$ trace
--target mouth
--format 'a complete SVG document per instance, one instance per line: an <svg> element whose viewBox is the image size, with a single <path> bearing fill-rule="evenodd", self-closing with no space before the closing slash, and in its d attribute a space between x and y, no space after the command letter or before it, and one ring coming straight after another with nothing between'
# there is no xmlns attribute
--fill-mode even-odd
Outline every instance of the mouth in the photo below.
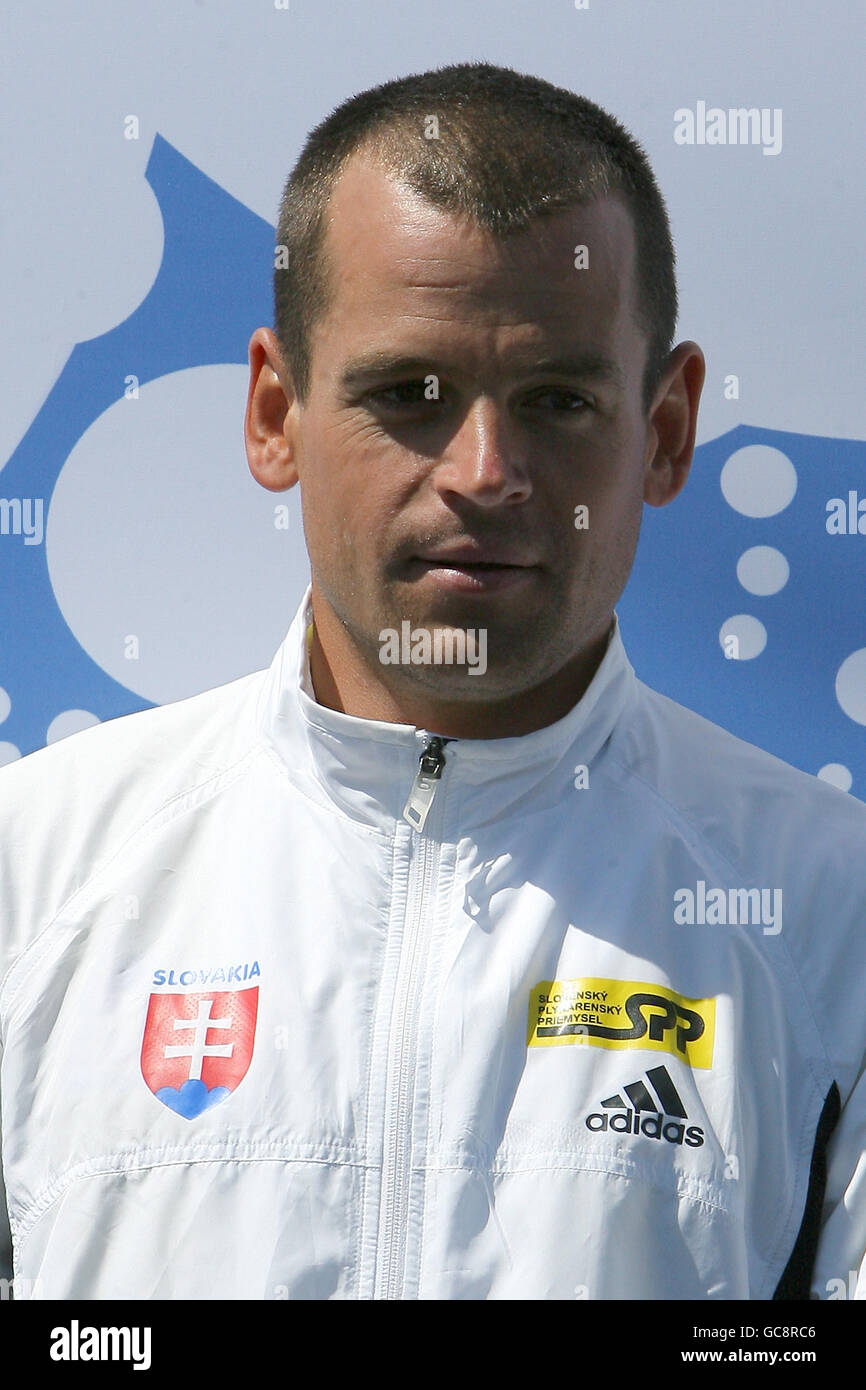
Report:
<svg viewBox="0 0 866 1390"><path fill-rule="evenodd" d="M502 589L520 584L537 575L538 570L536 566L489 561L478 561L459 558L430 558L418 556L408 560L407 571L410 579L421 580L428 578L438 587L459 591L481 593Z"/></svg>

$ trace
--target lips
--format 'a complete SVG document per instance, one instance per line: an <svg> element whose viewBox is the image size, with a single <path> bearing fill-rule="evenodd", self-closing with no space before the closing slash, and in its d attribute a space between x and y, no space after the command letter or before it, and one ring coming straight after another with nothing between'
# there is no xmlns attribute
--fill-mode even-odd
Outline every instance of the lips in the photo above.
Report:
<svg viewBox="0 0 866 1390"><path fill-rule="evenodd" d="M469 571L492 571L502 569L529 568L526 566L520 566L512 564L504 564L496 562L471 562L461 559L432 560L424 557L417 557L421 563L432 567L441 568L457 569Z"/></svg>
<svg viewBox="0 0 866 1390"><path fill-rule="evenodd" d="M484 568L532 568L533 562L523 555L505 548L482 546L473 546L444 550L435 550L419 553L412 558L427 564L463 569Z"/></svg>
<svg viewBox="0 0 866 1390"><path fill-rule="evenodd" d="M467 552L445 553L430 553L413 557L408 562L406 573L407 579L432 582L439 591L477 597L493 594L524 585L538 575L538 566L511 561L478 559L478 551L474 550L470 559Z"/></svg>

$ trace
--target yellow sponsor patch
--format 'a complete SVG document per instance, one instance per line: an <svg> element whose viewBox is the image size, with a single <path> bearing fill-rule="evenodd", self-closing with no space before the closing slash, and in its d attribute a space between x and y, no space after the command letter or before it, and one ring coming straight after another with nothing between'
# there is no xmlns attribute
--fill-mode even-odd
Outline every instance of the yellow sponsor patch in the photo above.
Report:
<svg viewBox="0 0 866 1390"><path fill-rule="evenodd" d="M716 999L690 999L656 983L595 978L542 981L531 992L529 1011L528 1046L592 1045L610 1049L637 1049L669 1053L696 1068L708 1069L712 1066Z"/></svg>

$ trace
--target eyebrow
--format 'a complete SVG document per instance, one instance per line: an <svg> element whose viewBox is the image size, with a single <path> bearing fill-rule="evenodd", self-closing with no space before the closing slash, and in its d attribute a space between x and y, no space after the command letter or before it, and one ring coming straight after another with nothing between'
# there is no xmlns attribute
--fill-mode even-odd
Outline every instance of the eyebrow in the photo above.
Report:
<svg viewBox="0 0 866 1390"><path fill-rule="evenodd" d="M532 360L515 369L515 375L521 374L525 376L550 375L610 382L620 387L624 385L623 373L615 361L597 353L574 354ZM340 378L342 387L348 390L388 377L414 373L428 373L436 367L433 357L409 356L395 356L386 351L377 351L351 360L345 365Z"/></svg>

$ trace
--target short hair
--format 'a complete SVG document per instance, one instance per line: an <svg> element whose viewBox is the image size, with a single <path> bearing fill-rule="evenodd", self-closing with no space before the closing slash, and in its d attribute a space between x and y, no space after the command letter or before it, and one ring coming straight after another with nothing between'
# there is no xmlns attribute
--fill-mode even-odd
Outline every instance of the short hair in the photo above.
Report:
<svg viewBox="0 0 866 1390"><path fill-rule="evenodd" d="M646 414L671 352L678 313L674 250L666 208L645 152L622 124L588 99L538 78L482 61L452 65L393 80L347 99L311 131L284 188L277 222L277 245L286 249L285 266L274 270L274 334L302 405L310 389L312 331L332 302L333 286L325 253L326 214L333 189L347 160L362 149L373 154L385 169L436 206L503 237L551 211L586 204L615 191L624 195L635 232L635 319L648 344L641 393ZM425 123L435 115L439 138L425 138Z"/></svg>

